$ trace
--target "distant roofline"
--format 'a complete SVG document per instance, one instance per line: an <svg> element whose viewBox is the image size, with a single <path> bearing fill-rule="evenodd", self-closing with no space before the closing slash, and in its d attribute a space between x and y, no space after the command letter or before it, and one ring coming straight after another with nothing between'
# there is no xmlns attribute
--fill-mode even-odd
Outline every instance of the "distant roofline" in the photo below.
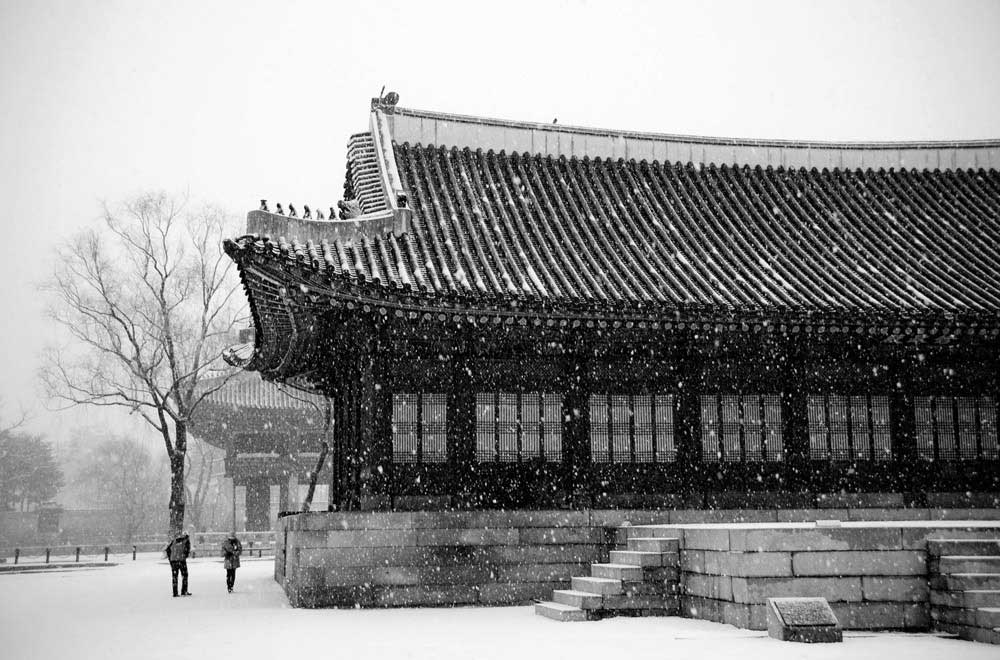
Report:
<svg viewBox="0 0 1000 660"><path fill-rule="evenodd" d="M763 139L704 136L608 129L562 124L552 124L492 118L407 108L396 106L391 114L441 121L476 124L484 126L526 130L535 130L556 133L570 133L593 136L631 138L646 140L700 144L753 147L843 149L925 149L1000 148L1000 137L988 139L969 140L913 141L838 141Z"/></svg>

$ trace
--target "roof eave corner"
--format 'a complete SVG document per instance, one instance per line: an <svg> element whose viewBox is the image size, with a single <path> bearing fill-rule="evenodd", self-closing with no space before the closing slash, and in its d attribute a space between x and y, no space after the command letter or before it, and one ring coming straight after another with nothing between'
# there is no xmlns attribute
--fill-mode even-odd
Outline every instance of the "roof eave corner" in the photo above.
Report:
<svg viewBox="0 0 1000 660"><path fill-rule="evenodd" d="M373 101L370 121L371 133L373 138L383 192L393 218L392 229L393 234L398 237L408 232L412 214L407 193L404 188L396 164L390 127L386 113L392 111L393 106Z"/></svg>

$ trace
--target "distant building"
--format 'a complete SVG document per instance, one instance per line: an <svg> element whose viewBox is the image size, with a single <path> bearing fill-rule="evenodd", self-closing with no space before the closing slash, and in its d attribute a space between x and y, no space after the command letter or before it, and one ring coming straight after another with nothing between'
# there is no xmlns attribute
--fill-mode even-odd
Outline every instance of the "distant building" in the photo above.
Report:
<svg viewBox="0 0 1000 660"><path fill-rule="evenodd" d="M237 262L251 305L256 334L253 354L231 360L270 379L331 397L335 450L329 500L339 508L551 507L570 506L800 506L818 493L900 493L916 503L938 494L1000 491L997 422L1000 274L1000 141L842 144L694 138L502 121L404 109L376 99L367 132L350 140L346 197L362 214L346 220L305 220L257 210L248 215L248 235L226 242L225 250Z"/></svg>
<svg viewBox="0 0 1000 660"><path fill-rule="evenodd" d="M324 397L302 392L264 381L256 374L246 372L204 380L201 385L208 394L198 406L193 430L198 438L225 451L225 476L233 480L233 518L239 531L272 530L279 511L297 510L301 505L311 474L316 468L325 426L326 404ZM316 501L322 510L326 510L330 480L329 461L325 461L325 467L321 473Z"/></svg>

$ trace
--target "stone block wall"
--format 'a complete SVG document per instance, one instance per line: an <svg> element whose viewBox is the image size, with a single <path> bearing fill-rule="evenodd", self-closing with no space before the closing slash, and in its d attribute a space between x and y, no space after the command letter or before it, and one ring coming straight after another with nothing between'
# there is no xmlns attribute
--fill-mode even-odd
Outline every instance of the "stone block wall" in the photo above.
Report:
<svg viewBox="0 0 1000 660"><path fill-rule="evenodd" d="M293 607L358 607L489 605L524 604L549 598L553 590L568 588L572 577L589 574L590 563L606 561L616 539L615 529L634 512L549 511L475 512L311 513L280 518L274 576L282 584Z"/></svg>
<svg viewBox="0 0 1000 660"><path fill-rule="evenodd" d="M925 628L927 623L926 538L943 527L954 531L966 523L946 522L947 518L1000 518L997 509L843 509L615 510L599 510L305 513L280 518L275 536L275 579L282 584L293 607L366 607L524 604L549 598L554 589L569 589L571 577L589 575L591 563L608 561L610 550L624 547L629 534L645 534L640 525L657 525L656 532L681 538L684 605L689 615L760 629L766 627L764 604L768 596L825 595L848 627ZM810 521L833 518L845 520L844 528L816 529ZM867 520L898 520L883 526ZM1000 520L991 526L1000 531Z"/></svg>
<svg viewBox="0 0 1000 660"><path fill-rule="evenodd" d="M770 597L801 596L821 596L827 599L845 629L929 630L930 626L927 547L928 538L976 538L1000 532L1000 523L894 521L881 523L854 522L840 527L818 527L809 523L763 524L638 526L627 529L627 536L674 537L680 539L681 614L757 630L767 629L766 599Z"/></svg>

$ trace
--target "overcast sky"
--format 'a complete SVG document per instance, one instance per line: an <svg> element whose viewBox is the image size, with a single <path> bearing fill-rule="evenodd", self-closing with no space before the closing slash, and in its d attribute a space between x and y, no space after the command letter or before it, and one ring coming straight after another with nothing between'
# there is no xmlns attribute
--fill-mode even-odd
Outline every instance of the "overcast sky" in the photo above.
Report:
<svg viewBox="0 0 1000 660"><path fill-rule="evenodd" d="M61 434L69 424L44 412L35 381L37 354L48 337L36 284L50 272L53 246L97 218L100 199L115 201L149 189L185 192L243 215L262 198L327 208L341 196L348 134L367 129L368 100L384 85L400 94L402 106L503 118L661 132L742 137L841 140L919 140L1000 138L1000 1L639 2L493 2L480 9L474 2L144 2L0 0L0 191L4 233L0 263L0 397L35 409L36 426Z"/></svg>

